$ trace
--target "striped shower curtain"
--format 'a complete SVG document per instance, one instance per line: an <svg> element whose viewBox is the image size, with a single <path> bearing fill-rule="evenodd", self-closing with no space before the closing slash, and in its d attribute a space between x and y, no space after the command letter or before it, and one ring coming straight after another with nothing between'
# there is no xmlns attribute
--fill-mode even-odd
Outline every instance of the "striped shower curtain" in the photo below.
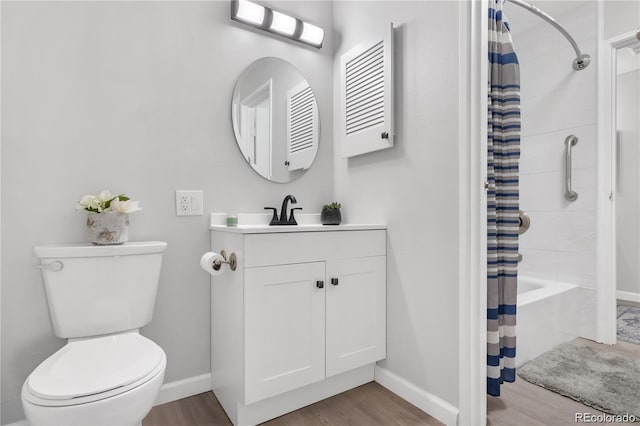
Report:
<svg viewBox="0 0 640 426"><path fill-rule="evenodd" d="M519 214L519 176L518 165L520 153L520 83L518 59L513 49L509 26L502 11L504 0L490 0L489 20L488 154L487 241L487 293L487 393L499 397L502 382L515 382L517 269Z"/></svg>

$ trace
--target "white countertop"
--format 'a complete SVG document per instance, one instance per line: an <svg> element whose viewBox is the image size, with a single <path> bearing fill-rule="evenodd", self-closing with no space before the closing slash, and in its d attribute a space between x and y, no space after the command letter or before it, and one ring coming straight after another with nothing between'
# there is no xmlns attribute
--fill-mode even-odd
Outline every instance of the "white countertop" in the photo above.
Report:
<svg viewBox="0 0 640 426"><path fill-rule="evenodd" d="M387 227L383 224L359 224L345 223L338 225L322 225L320 222L320 214L298 214L296 217L299 225L269 226L268 223L271 217L270 213L265 214L261 213L257 214L238 214L238 226L232 227L226 226L227 213L211 213L209 230L215 231L246 234L281 233L306 232L356 231L357 230L385 230Z"/></svg>
<svg viewBox="0 0 640 426"><path fill-rule="evenodd" d="M360 230L382 230L386 229L386 225L378 224L352 224L330 225L324 225L319 224L315 225L274 226L264 225L241 225L234 227L229 227L225 225L211 225L210 230L225 232L245 234L280 233L307 232L347 231Z"/></svg>

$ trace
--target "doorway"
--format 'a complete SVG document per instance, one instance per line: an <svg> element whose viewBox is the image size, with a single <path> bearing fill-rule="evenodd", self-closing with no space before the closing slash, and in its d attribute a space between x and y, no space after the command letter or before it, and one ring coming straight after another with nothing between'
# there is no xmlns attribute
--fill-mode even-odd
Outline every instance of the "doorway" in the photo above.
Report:
<svg viewBox="0 0 640 426"><path fill-rule="evenodd" d="M640 178L628 161L635 159L637 165L639 148L637 119L639 93L637 76L640 57L636 54L640 49L639 32L633 31L606 40L602 46L599 74L599 114L600 120L598 154L597 244L598 292L598 341L607 344L615 344L617 340L617 299L640 302L640 288L638 263L640 259L640 228L637 222L640 194Z"/></svg>

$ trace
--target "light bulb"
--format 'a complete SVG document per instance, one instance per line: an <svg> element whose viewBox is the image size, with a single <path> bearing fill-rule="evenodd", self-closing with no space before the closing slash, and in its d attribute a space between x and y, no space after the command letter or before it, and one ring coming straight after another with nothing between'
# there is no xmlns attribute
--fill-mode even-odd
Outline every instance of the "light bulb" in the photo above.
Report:
<svg viewBox="0 0 640 426"><path fill-rule="evenodd" d="M264 22L265 9L263 6L256 4L247 0L238 0L238 8L236 18L245 22L255 24L259 26Z"/></svg>
<svg viewBox="0 0 640 426"><path fill-rule="evenodd" d="M321 46L324 38L324 30L321 28L311 24L304 22L303 25L303 30L300 36L300 40L306 42L315 46Z"/></svg>
<svg viewBox="0 0 640 426"><path fill-rule="evenodd" d="M296 19L282 13L276 11L272 11L272 22L270 28L273 31L290 36L293 35L296 29Z"/></svg>

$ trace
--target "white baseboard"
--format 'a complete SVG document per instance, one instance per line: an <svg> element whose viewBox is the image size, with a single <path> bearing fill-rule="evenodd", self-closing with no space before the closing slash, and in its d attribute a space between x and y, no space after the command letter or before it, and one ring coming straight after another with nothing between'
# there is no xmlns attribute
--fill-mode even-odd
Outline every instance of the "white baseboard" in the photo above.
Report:
<svg viewBox="0 0 640 426"><path fill-rule="evenodd" d="M25 419L5 425L3 426L29 426L29 424L26 419Z"/></svg>
<svg viewBox="0 0 640 426"><path fill-rule="evenodd" d="M206 392L212 390L212 380L211 373L207 373L205 374L167 383L163 384L156 399L154 406L174 401L194 395Z"/></svg>
<svg viewBox="0 0 640 426"><path fill-rule="evenodd" d="M640 303L640 293L629 292L625 291L616 291L616 295L617 299L634 302Z"/></svg>
<svg viewBox="0 0 640 426"><path fill-rule="evenodd" d="M447 425L454 426L457 424L458 408L433 394L422 389L414 384L382 367L376 366L375 371L375 381L381 385L417 407L428 414Z"/></svg>

